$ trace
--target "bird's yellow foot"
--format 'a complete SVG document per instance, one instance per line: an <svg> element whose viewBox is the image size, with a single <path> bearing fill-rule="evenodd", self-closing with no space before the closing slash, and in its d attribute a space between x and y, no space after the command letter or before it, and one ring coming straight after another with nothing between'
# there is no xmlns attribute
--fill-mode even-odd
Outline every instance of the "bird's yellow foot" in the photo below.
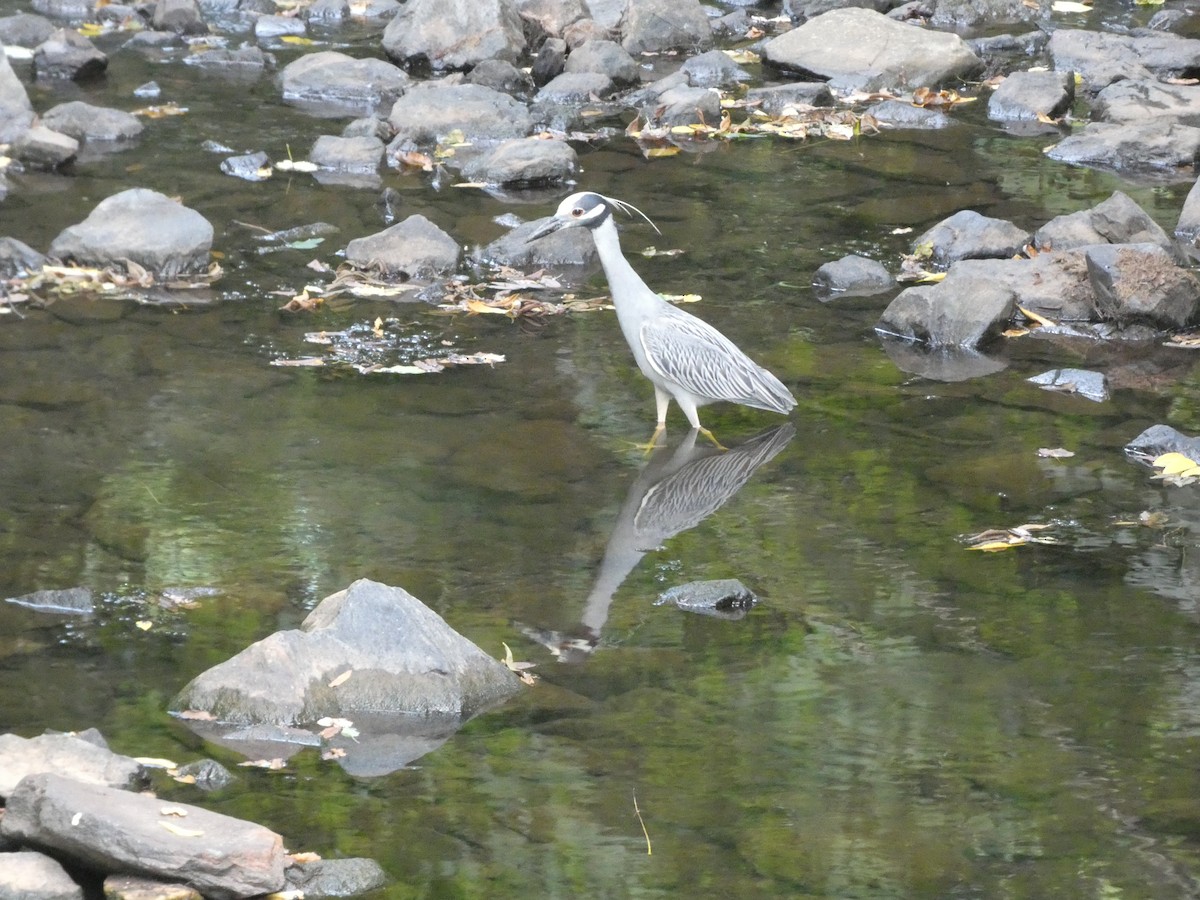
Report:
<svg viewBox="0 0 1200 900"><path fill-rule="evenodd" d="M701 427L697 430L712 442L717 449L721 451L726 451L729 449L718 441L713 433L708 428Z"/></svg>
<svg viewBox="0 0 1200 900"><path fill-rule="evenodd" d="M656 428L648 441L644 443L632 443L633 448L642 451L648 456L658 445L658 439L666 430L665 424L660 423Z"/></svg>

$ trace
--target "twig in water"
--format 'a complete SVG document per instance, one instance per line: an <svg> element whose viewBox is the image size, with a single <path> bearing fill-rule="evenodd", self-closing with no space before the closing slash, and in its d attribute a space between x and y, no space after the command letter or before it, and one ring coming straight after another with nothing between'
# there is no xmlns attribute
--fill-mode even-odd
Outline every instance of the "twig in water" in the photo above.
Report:
<svg viewBox="0 0 1200 900"><path fill-rule="evenodd" d="M647 856L652 855L652 848L650 839L643 819L639 808L636 796L636 790L633 793L633 803L635 812L637 816L645 837L647 846Z"/></svg>

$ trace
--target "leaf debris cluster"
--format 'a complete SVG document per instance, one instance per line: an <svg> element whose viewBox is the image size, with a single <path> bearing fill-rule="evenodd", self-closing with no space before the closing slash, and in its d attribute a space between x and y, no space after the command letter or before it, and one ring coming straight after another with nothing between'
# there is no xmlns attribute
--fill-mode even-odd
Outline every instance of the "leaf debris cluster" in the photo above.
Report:
<svg viewBox="0 0 1200 900"><path fill-rule="evenodd" d="M1040 532L1053 528L1053 524L1041 523L1028 523L1010 528L995 528L962 537L963 542L967 544L967 549L986 552L999 552L1032 543L1054 545L1060 542L1052 537L1040 535Z"/></svg>

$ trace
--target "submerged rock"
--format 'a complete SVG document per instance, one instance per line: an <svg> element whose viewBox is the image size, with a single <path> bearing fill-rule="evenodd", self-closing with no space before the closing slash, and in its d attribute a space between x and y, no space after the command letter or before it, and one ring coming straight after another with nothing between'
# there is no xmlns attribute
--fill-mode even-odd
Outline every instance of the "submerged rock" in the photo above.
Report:
<svg viewBox="0 0 1200 900"><path fill-rule="evenodd" d="M738 579L722 579L718 580L692 582L674 587L661 594L654 605L672 604L684 611L733 620L742 618L757 602L757 596Z"/></svg>
<svg viewBox="0 0 1200 900"><path fill-rule="evenodd" d="M303 892L304 897L348 897L355 896L384 887L390 879L375 860L363 858L344 858L340 859L325 859L294 864L286 869L285 876L291 888Z"/></svg>
<svg viewBox="0 0 1200 900"><path fill-rule="evenodd" d="M1070 368L1064 368L1048 371L1031 377L1026 380L1044 389L1058 392L1075 394L1096 402L1103 402L1109 398L1107 383L1104 374L1086 370Z"/></svg>
<svg viewBox="0 0 1200 900"><path fill-rule="evenodd" d="M32 593L14 597L6 598L6 602L44 612L89 615L95 610L92 591L85 587L54 590L40 590Z"/></svg>
<svg viewBox="0 0 1200 900"><path fill-rule="evenodd" d="M898 22L871 10L849 8L833 10L817 16L795 29L768 41L762 48L763 60L771 65L826 80L831 87L842 90L876 90L933 86L952 79L968 76L982 69L982 62L962 39L953 34L928 31Z"/></svg>

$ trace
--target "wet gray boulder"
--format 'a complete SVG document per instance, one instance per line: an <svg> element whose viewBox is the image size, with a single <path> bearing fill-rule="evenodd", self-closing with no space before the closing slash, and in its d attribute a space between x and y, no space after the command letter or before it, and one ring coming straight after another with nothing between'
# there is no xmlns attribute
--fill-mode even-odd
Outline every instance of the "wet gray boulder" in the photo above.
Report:
<svg viewBox="0 0 1200 900"><path fill-rule="evenodd" d="M57 27L51 20L43 16L29 13L19 13L0 18L0 44L33 49L51 36Z"/></svg>
<svg viewBox="0 0 1200 900"><path fill-rule="evenodd" d="M819 299L826 301L841 296L865 296L882 292L893 287L895 282L885 266L876 260L857 255L847 255L838 260L825 263L816 270L813 277L813 284Z"/></svg>
<svg viewBox="0 0 1200 900"><path fill-rule="evenodd" d="M0 143L9 143L28 130L34 119L34 112L25 87L13 70L7 56L0 51Z"/></svg>
<svg viewBox="0 0 1200 900"><path fill-rule="evenodd" d="M929 31L896 21L871 10L850 8L835 10L822 14L793 30L767 41L762 48L763 61L773 66L823 80L837 90L876 90L933 86L952 79L968 77L982 69L982 62L962 39L952 34Z"/></svg>
<svg viewBox="0 0 1200 900"><path fill-rule="evenodd" d="M1079 73L1088 92L1096 92L1115 82L1128 79L1141 80L1182 76L1194 70L1200 57L1200 40L1182 38L1170 33L1119 34L1108 32L1068 29L1054 30L1047 45L1055 70Z"/></svg>
<svg viewBox="0 0 1200 900"><path fill-rule="evenodd" d="M102 872L122 872L182 881L214 900L231 900L280 890L287 883L284 874L286 859L281 837L262 826L185 804L166 804L158 798L80 782L54 774L44 773L24 777L8 798L0 833ZM164 813L164 807L178 809L183 815Z"/></svg>
<svg viewBox="0 0 1200 900"><path fill-rule="evenodd" d="M272 174L270 159L264 150L251 153L232 156L221 161L220 168L221 172L232 177L251 182L261 182L269 179Z"/></svg>
<svg viewBox="0 0 1200 900"><path fill-rule="evenodd" d="M612 83L623 86L635 85L641 81L641 73L637 63L629 53L618 43L608 40L591 40L572 50L567 58L563 71L567 73L600 73L606 76Z"/></svg>
<svg viewBox="0 0 1200 900"><path fill-rule="evenodd" d="M577 154L567 141L532 137L511 140L500 144L489 152L471 161L464 169L464 174L473 181L515 187L545 186L565 182L577 170Z"/></svg>
<svg viewBox="0 0 1200 900"><path fill-rule="evenodd" d="M830 107L834 105L834 98L828 86L822 82L798 82L788 84L751 88L747 91L746 100L758 104L758 108L770 116L780 116L789 108L800 110L812 107Z"/></svg>
<svg viewBox="0 0 1200 900"><path fill-rule="evenodd" d="M397 100L392 107L388 120L396 135L389 149L389 154L400 148L427 147L437 144L457 130L468 142L497 141L527 136L533 128L533 119L525 105L505 94L477 84L442 85L435 82L415 87Z"/></svg>
<svg viewBox="0 0 1200 900"><path fill-rule="evenodd" d="M534 85L532 77L505 60L485 60L474 67L466 76L467 83L477 84L514 97L523 97L532 92Z"/></svg>
<svg viewBox="0 0 1200 900"><path fill-rule="evenodd" d="M35 49L33 56L34 73L38 79L65 79L82 81L104 75L109 59L88 39L72 29L59 29Z"/></svg>
<svg viewBox="0 0 1200 900"><path fill-rule="evenodd" d="M357 59L337 51L321 51L304 55L287 65L278 75L277 82L284 100L307 108L326 109L344 109L366 114L371 114L387 110L405 93L411 82L409 76L396 66L384 60L372 58Z"/></svg>
<svg viewBox="0 0 1200 900"><path fill-rule="evenodd" d="M915 5L922 9L929 8L933 12L928 18L929 24L935 28L959 31L976 30L1037 20L1047 18L1041 5L1027 3L1023 0L933 0L928 5L923 2Z"/></svg>
<svg viewBox="0 0 1200 900"><path fill-rule="evenodd" d="M1094 297L1088 274L1086 260L1082 249L1038 253L1033 258L961 260L951 265L946 281L950 281L952 276L990 281L1012 292L1021 307L1056 321L1092 321L1095 317Z"/></svg>
<svg viewBox="0 0 1200 900"><path fill-rule="evenodd" d="M1200 235L1200 180L1196 180L1185 199L1174 233L1177 238L1188 243L1195 249L1197 240Z"/></svg>
<svg viewBox="0 0 1200 900"><path fill-rule="evenodd" d="M1162 118L1177 120L1185 124L1200 125L1200 87L1193 85L1174 85L1161 82L1156 79L1127 80L1116 82L1102 89L1096 97L1092 105L1093 117L1112 123L1131 123Z"/></svg>
<svg viewBox="0 0 1200 900"><path fill-rule="evenodd" d="M720 579L716 580L691 582L673 587L661 593L654 605L673 605L683 611L729 620L740 620L757 602L757 596L738 579Z"/></svg>
<svg viewBox="0 0 1200 900"><path fill-rule="evenodd" d="M688 59L679 69L687 76L688 82L692 87L715 88L727 90L733 89L753 79L750 73L734 62L727 54L720 50L711 50Z"/></svg>
<svg viewBox="0 0 1200 900"><path fill-rule="evenodd" d="M1125 454L1143 461L1148 462L1163 454L1173 452L1181 453L1193 459L1200 459L1200 437L1189 436L1168 425L1156 424L1145 429L1124 446Z"/></svg>
<svg viewBox="0 0 1200 900"><path fill-rule="evenodd" d="M456 268L459 258L459 247L453 238L422 215L416 214L380 232L350 241L346 249L346 260L357 267L377 269L392 276L419 277L445 273ZM382 618L384 614L382 610L377 614Z"/></svg>
<svg viewBox="0 0 1200 900"><path fill-rule="evenodd" d="M963 210L941 221L915 239L912 246L914 251L927 245L931 248L932 258L936 264L944 266L959 259L1010 258L1021 251L1030 238L1029 232L1006 220L984 216L974 210Z"/></svg>
<svg viewBox="0 0 1200 900"><path fill-rule="evenodd" d="M612 95L616 90L616 86L608 76L599 72L584 72L564 72L545 84L535 95L534 102L539 106L558 104L583 104L595 99L603 99Z"/></svg>
<svg viewBox="0 0 1200 900"><path fill-rule="evenodd" d="M47 255L62 260L71 260L88 265L106 266L132 260L162 279L207 271L213 235L212 225L199 213L157 192L146 189L134 188L113 195L100 202L85 220L62 231L51 244Z"/></svg>
<svg viewBox="0 0 1200 900"><path fill-rule="evenodd" d="M1159 328L1179 329L1192 321L1200 304L1200 280L1191 272L1178 266L1172 256L1154 243L1140 244L1102 245L1086 249L1086 257L1089 276L1095 295L1096 308L1101 318L1122 323L1143 322Z"/></svg>
<svg viewBox="0 0 1200 900"><path fill-rule="evenodd" d="M378 136L366 135L350 137L327 135L321 135L316 140L309 154L309 160L322 168L350 172L376 172L385 157L385 144Z"/></svg>
<svg viewBox="0 0 1200 900"><path fill-rule="evenodd" d="M1017 294L1012 288L960 266L952 266L943 282L931 285L918 285L906 289L896 296L885 310L876 326L876 332L918 342L933 348L950 347L975 348L1000 332L1016 310Z"/></svg>
<svg viewBox="0 0 1200 900"><path fill-rule="evenodd" d="M227 723L309 724L324 716L357 717L359 713L405 717L442 717L459 721L506 698L520 687L515 674L452 629L439 615L404 590L364 579L324 599L295 630L276 632L193 679L171 703L171 710L205 710Z"/></svg>
<svg viewBox="0 0 1200 900"><path fill-rule="evenodd" d="M9 733L0 736L0 797L9 797L24 776L41 773L57 773L84 783L102 785L119 789L130 789L140 786L144 776L142 766L132 758L116 754L104 747L78 736L66 734L45 734L28 739Z"/></svg>
<svg viewBox="0 0 1200 900"><path fill-rule="evenodd" d="M16 900L83 900L83 890L70 876L58 861L47 855L34 851L0 853L0 897Z"/></svg>
<svg viewBox="0 0 1200 900"><path fill-rule="evenodd" d="M1080 132L1074 133L1047 150L1047 157L1070 164L1112 170L1128 176L1149 175L1169 180L1180 180L1192 177L1200 150L1200 128L1169 121L1152 120L1148 122L1130 124L1090 123Z"/></svg>
<svg viewBox="0 0 1200 900"><path fill-rule="evenodd" d="M285 876L291 889L302 891L305 897L353 897L384 887L390 879L376 861L365 858L343 858L339 859L324 859L293 864L286 869Z"/></svg>
<svg viewBox="0 0 1200 900"><path fill-rule="evenodd" d="M19 135L11 144L10 152L13 157L21 161L27 168L52 171L61 168L74 160L78 154L80 146L79 141L39 123L34 125Z"/></svg>
<svg viewBox="0 0 1200 900"><path fill-rule="evenodd" d="M144 126L136 116L121 110L95 106L79 100L55 105L41 116L41 123L53 130L69 136L82 143L91 142L119 142L132 140L142 133Z"/></svg>
<svg viewBox="0 0 1200 900"><path fill-rule="evenodd" d="M203 759L178 766L178 778L190 778L197 788L204 791L213 791L222 789L235 781L233 774L224 766L212 759Z"/></svg>
<svg viewBox="0 0 1200 900"><path fill-rule="evenodd" d="M497 58L515 63L527 48L521 19L514 0L408 0L383 32L382 46L389 58L406 67L427 67L435 71L466 70L485 60Z"/></svg>
<svg viewBox="0 0 1200 900"><path fill-rule="evenodd" d="M93 592L84 586L75 588L39 590L28 594L7 598L6 602L42 612L61 614L90 615L94 610Z"/></svg>
<svg viewBox="0 0 1200 900"><path fill-rule="evenodd" d="M1102 373L1073 368L1058 368L1030 377L1025 380L1046 390L1074 394L1095 402L1103 402L1110 398L1107 381Z"/></svg>
<svg viewBox="0 0 1200 900"><path fill-rule="evenodd" d="M1074 101L1074 74L1069 71L1019 71L1011 74L999 85L988 100L987 114L990 119L1003 122L1022 121L1036 121L1041 117L1055 118L1065 113Z"/></svg>
<svg viewBox="0 0 1200 900"><path fill-rule="evenodd" d="M698 0L627 0L618 26L621 37L621 45L633 56L647 52L653 53L679 49L694 52L709 48L712 43L712 34L707 15Z"/></svg>
<svg viewBox="0 0 1200 900"><path fill-rule="evenodd" d="M208 33L208 27L202 17L196 0L157 0L154 6L151 22L153 29L160 31L167 31L182 35L196 35Z"/></svg>
<svg viewBox="0 0 1200 900"><path fill-rule="evenodd" d="M230 78L249 80L256 78L267 70L276 68L276 58L258 47L252 45L233 48L214 48L189 54L183 61L187 65L223 74Z"/></svg>
<svg viewBox="0 0 1200 900"><path fill-rule="evenodd" d="M564 71L567 54L567 45L565 41L559 38L549 38L542 45L534 59L531 69L531 77L535 85L539 87L548 83Z"/></svg>
<svg viewBox="0 0 1200 900"><path fill-rule="evenodd" d="M1091 208L1055 217L1033 233L1033 244L1039 251L1054 250L1066 250L1096 244L1154 243L1173 255L1179 263L1183 260L1175 243L1159 225L1128 195L1116 190L1110 197Z"/></svg>
<svg viewBox="0 0 1200 900"><path fill-rule="evenodd" d="M589 268L596 262L595 244L587 230L581 228L561 229L531 243L527 240L548 218L520 224L504 235L483 247L474 249L470 256L475 263L511 266L517 268Z"/></svg>
<svg viewBox="0 0 1200 900"><path fill-rule="evenodd" d="M705 123L715 126L721 119L720 93L713 89L683 85L670 88L660 94L651 102L641 106L641 112L647 124L662 127Z"/></svg>
<svg viewBox="0 0 1200 900"><path fill-rule="evenodd" d="M529 32L536 38L562 38L565 28L587 17L587 11L582 0L516 0L515 4L520 16Z"/></svg>
<svg viewBox="0 0 1200 900"><path fill-rule="evenodd" d="M44 255L18 240L11 237L2 237L0 241L0 276L9 278L21 276L41 269L46 260Z"/></svg>

